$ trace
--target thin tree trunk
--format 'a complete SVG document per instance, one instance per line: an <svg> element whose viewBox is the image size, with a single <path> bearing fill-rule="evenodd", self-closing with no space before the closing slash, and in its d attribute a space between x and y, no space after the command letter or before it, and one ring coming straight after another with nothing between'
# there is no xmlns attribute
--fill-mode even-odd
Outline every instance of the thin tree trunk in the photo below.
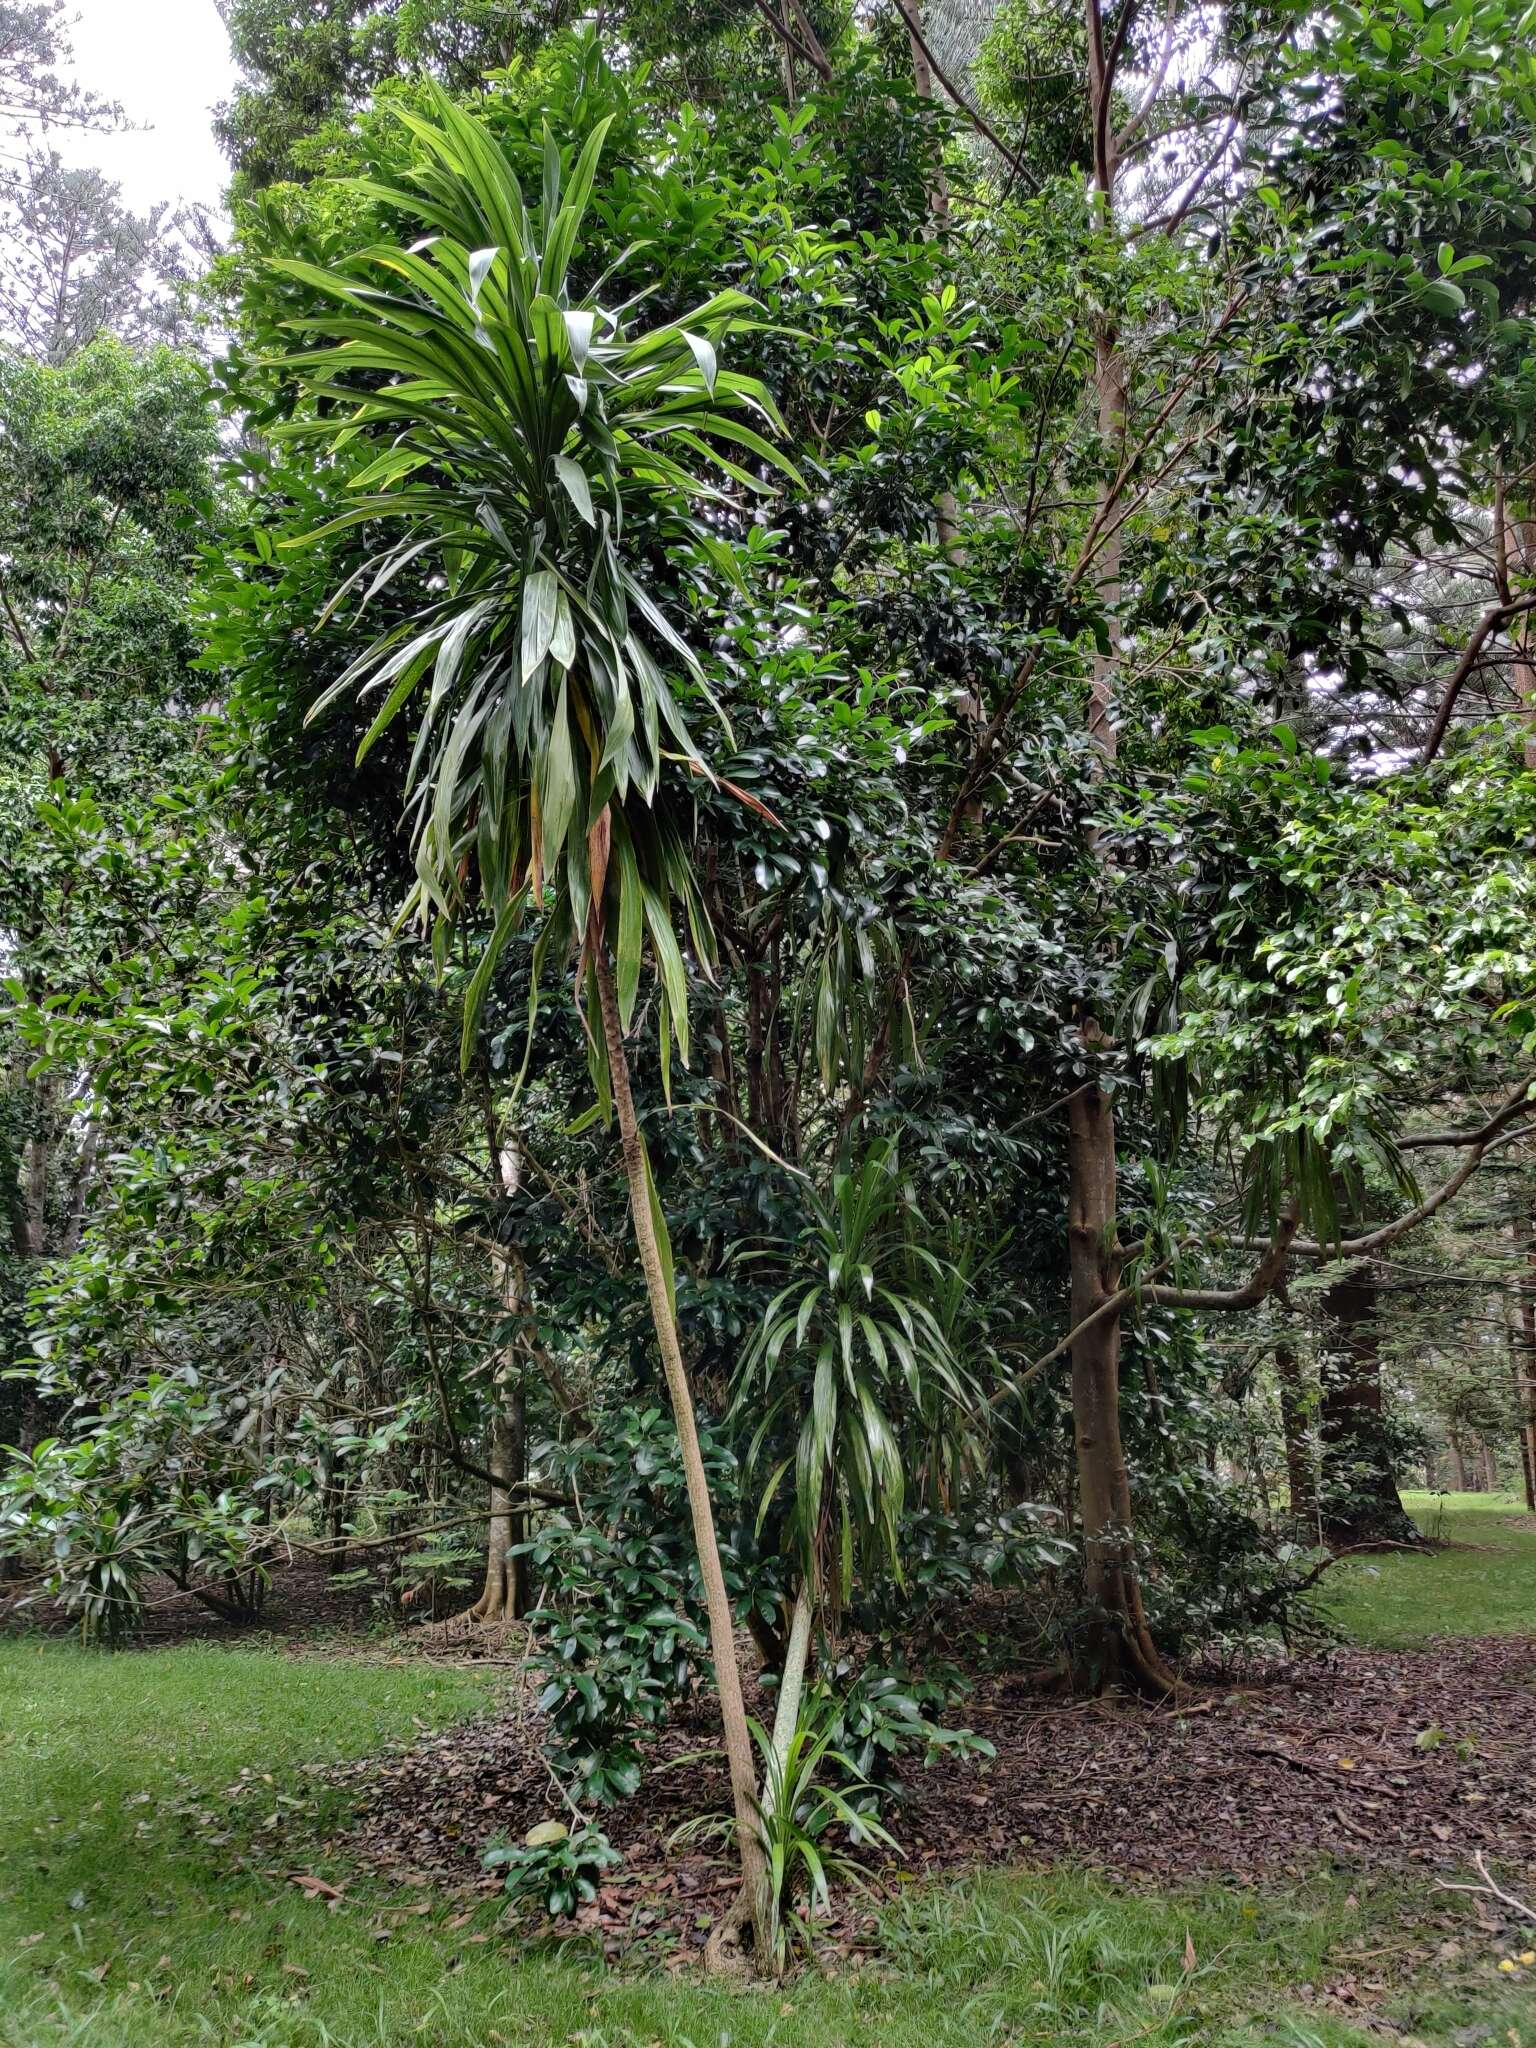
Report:
<svg viewBox="0 0 1536 2048"><path fill-rule="evenodd" d="M1121 1317L1115 1311L1082 1330L1072 1345L1072 1400L1087 1594L1100 1618L1089 1643L1093 1682L1111 1684L1122 1672L1144 1690L1166 1695L1178 1685L1150 1636L1136 1567L1131 1494L1121 1429L1120 1388ZM1117 1143L1112 1097L1092 1079L1068 1103L1068 1228L1072 1327L1079 1327L1118 1287L1123 1255L1117 1236ZM1115 761L1116 741L1112 712L1120 636L1117 613L1120 573L1119 544L1112 531L1099 550L1096 581L1107 619L1106 649L1095 648L1086 724L1098 775ZM1108 514L1126 428L1128 397L1124 363L1112 324L1101 322L1095 337L1093 392L1103 446L1096 506L1101 520ZM1112 148L1096 151L1094 181L1103 225L1114 222L1114 166ZM1091 53L1088 84L1091 109L1097 110L1112 86ZM1104 1042L1099 1021L1090 1014L1079 1020L1079 1033L1091 1060ZM1104 860L1092 830L1084 834L1084 850L1092 863ZM1090 47L1098 38L1097 0L1088 0Z"/></svg>
<svg viewBox="0 0 1536 2048"><path fill-rule="evenodd" d="M1511 1334L1511 1361L1521 1422L1520 1435L1526 1504L1529 1511L1536 1513L1536 1221L1522 1229L1518 1222L1511 1225L1518 1250L1524 1237L1524 1265L1516 1280L1517 1304ZM1536 540L1531 553L1536 561Z"/></svg>
<svg viewBox="0 0 1536 2048"><path fill-rule="evenodd" d="M907 30L915 90L925 100L936 101L936 83L928 56L921 0L896 0ZM957 565L962 565L966 556L960 540L959 511L954 490L946 485L934 499L937 542L945 556ZM931 236L940 240L948 229L950 218L950 193L942 162L936 164L927 194Z"/></svg>
<svg viewBox="0 0 1536 2048"><path fill-rule="evenodd" d="M83 1236L91 1189L94 1179L100 1141L100 1119L93 1113L86 1123L62 1247L64 1255L72 1255L79 1250Z"/></svg>
<svg viewBox="0 0 1536 2048"><path fill-rule="evenodd" d="M752 1921L761 1962L771 1960L771 1928L757 1806L757 1783L736 1648L732 1610L721 1567L713 1507L698 1437L691 1387L681 1351L673 1305L652 1210L652 1185L633 1101L613 973L605 945L596 946L593 958L614 1107L617 1117L634 1234L678 1434L711 1641L732 1790L743 1887L737 1910Z"/></svg>
<svg viewBox="0 0 1536 2048"><path fill-rule="evenodd" d="M1468 1491L1466 1467L1458 1436L1454 1430L1448 1430L1448 1453L1451 1469L1451 1490L1460 1493Z"/></svg>
<svg viewBox="0 0 1536 2048"><path fill-rule="evenodd" d="M934 76L925 45L926 37L920 0L895 0L907 29L915 89L923 99L931 101L936 97ZM948 223L950 204L948 186L943 167L938 165L928 191L928 206L934 232L941 233Z"/></svg>
<svg viewBox="0 0 1536 2048"><path fill-rule="evenodd" d="M489 1437L489 1468L497 1481L490 1486L486 1568L481 1595L468 1612L468 1618L493 1628L516 1613L516 1560L510 1556L513 1545L513 1449L505 1393L498 1380L495 1405L491 1413Z"/></svg>
<svg viewBox="0 0 1536 2048"><path fill-rule="evenodd" d="M25 1158L25 1235L27 1251L31 1257L41 1258L46 1251L48 1173L50 1150L50 1124L52 1108L52 1081L46 1074L37 1079L33 1093L33 1127L26 1141Z"/></svg>
<svg viewBox="0 0 1536 2048"><path fill-rule="evenodd" d="M1529 611L1522 616L1514 634L1515 658L1513 673L1513 685L1520 706L1523 729L1523 761L1528 770L1536 771L1536 619ZM1511 531L1526 575L1536 575L1536 519L1526 514L1512 521Z"/></svg>
<svg viewBox="0 0 1536 2048"><path fill-rule="evenodd" d="M517 1618L526 1610L524 1560L512 1554L527 1535L527 1497L521 1486L526 1476L526 1404L523 1349L517 1326L524 1304L524 1271L516 1252L499 1242L493 1253L502 1323L490 1426L489 1470L494 1476L490 1489L486 1569L482 1592L467 1617L489 1627ZM508 1202L516 1196L521 1181L520 1163L514 1145L496 1146L493 1159L502 1194Z"/></svg>
<svg viewBox="0 0 1536 2048"><path fill-rule="evenodd" d="M1358 1261L1328 1287L1323 1302L1327 1350L1322 1365L1321 1421L1323 1532L1335 1544L1353 1546L1381 1542L1417 1542L1418 1533L1400 1500L1390 1449L1385 1437L1377 1322L1377 1289L1375 1265L1368 1260Z"/></svg>
<svg viewBox="0 0 1536 2048"><path fill-rule="evenodd" d="M1090 1677L1096 1686L1110 1684L1123 1673L1144 1689L1165 1695L1178 1685L1150 1637L1135 1566L1130 1485L1123 1444L1119 1400L1121 1325L1119 1315L1104 1315L1080 1333L1071 1347L1071 1379L1086 1592L1099 1617L1089 1640ZM1072 1325L1078 1328L1118 1288L1122 1256L1116 1229L1116 1148L1111 1098L1095 1085L1079 1091L1069 1105L1069 1241Z"/></svg>
<svg viewBox="0 0 1536 2048"><path fill-rule="evenodd" d="M1095 335L1094 393L1101 446L1101 475L1095 508L1105 536L1097 550L1095 586L1106 616L1110 653L1094 652L1086 729L1101 761L1111 764L1116 756L1117 742L1113 724L1114 682L1120 642L1118 611L1121 594L1122 543L1120 523L1114 518L1109 497L1124 453L1129 399L1125 367L1116 330L1109 321L1101 321Z"/></svg>
<svg viewBox="0 0 1536 2048"><path fill-rule="evenodd" d="M1290 1513L1296 1522L1315 1530L1317 1519L1317 1491L1314 1451L1309 1424L1310 1401L1295 1348L1288 1340L1277 1345L1274 1355L1288 1484Z"/></svg>

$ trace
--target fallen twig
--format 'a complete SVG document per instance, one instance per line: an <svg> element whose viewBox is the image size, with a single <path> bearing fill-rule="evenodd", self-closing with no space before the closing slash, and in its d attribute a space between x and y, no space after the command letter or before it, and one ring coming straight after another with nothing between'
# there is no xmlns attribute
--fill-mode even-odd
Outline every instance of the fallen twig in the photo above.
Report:
<svg viewBox="0 0 1536 2048"><path fill-rule="evenodd" d="M1479 1885L1437 1879L1437 1887L1441 1890L1466 1892L1483 1896L1491 1896L1525 1919L1536 1922L1536 1908L1503 1889L1492 1877L1488 1869L1485 1851L1476 1851L1470 1860L1482 1881Z"/></svg>

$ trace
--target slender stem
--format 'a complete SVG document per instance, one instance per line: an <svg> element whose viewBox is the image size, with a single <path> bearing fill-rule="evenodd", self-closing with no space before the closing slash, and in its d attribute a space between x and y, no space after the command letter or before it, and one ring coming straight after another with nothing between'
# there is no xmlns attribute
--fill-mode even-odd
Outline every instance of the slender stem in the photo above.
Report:
<svg viewBox="0 0 1536 2048"><path fill-rule="evenodd" d="M757 1782L736 1649L732 1611L722 1572L712 1503L698 1435L694 1405L652 1214L649 1172L633 1100L613 972L605 942L592 949L613 1100L618 1122L635 1242L645 1279L652 1318L677 1428L710 1633L732 1789L745 1901L749 1903L761 1959L768 1959L767 1904L757 1802Z"/></svg>

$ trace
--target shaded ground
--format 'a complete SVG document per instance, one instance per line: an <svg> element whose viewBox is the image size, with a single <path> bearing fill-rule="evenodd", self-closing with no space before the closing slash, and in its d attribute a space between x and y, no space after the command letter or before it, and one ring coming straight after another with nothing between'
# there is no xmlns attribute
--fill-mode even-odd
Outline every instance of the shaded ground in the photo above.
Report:
<svg viewBox="0 0 1536 2048"><path fill-rule="evenodd" d="M882 1872L882 1887L983 1865L1069 1861L1100 1871L1173 1885L1214 1878L1246 1884L1335 1862L1352 1869L1454 1874L1481 1847L1507 1871L1536 1872L1536 1639L1500 1637L1432 1643L1412 1652L1333 1651L1261 1686L1203 1692L1175 1711L1127 1703L1046 1701L1016 1678L981 1680L962 1718L997 1747L994 1762L947 1759L915 1776L893 1823L903 1855ZM559 1797L540 1757L538 1722L517 1706L393 1756L345 1766L337 1777L355 1800L356 1830L333 1846L393 1879L493 1895L498 1881L479 1872L480 1853L492 1837L517 1840L536 1822L561 1815ZM698 1751L718 1739L703 1702L664 1733L638 1796L603 1819L625 1865L585 1919L611 1948L656 1930L694 1947L732 1886L728 1868L699 1850L668 1847L681 1823L728 1807L724 1768ZM869 1909L854 1899L836 1933L856 1945Z"/></svg>
<svg viewBox="0 0 1536 2048"><path fill-rule="evenodd" d="M320 1561L297 1555L273 1560L271 1587L258 1619L241 1626L208 1608L159 1574L146 1580L141 1622L130 1641L140 1647L163 1647L184 1642L231 1641L263 1635L291 1639L329 1632L358 1633L378 1621L385 1608L383 1579L337 1584ZM19 1588L0 1586L0 1631L67 1636L79 1633L79 1617L50 1600L18 1598Z"/></svg>

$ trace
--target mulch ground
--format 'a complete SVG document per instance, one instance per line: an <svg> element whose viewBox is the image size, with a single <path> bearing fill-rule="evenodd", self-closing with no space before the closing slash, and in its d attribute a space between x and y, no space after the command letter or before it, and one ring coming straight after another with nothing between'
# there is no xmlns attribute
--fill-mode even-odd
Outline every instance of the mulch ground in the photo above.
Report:
<svg viewBox="0 0 1536 2048"><path fill-rule="evenodd" d="M1177 1707L1045 1699L1021 1677L983 1677L958 1716L997 1747L990 1762L949 1758L917 1771L891 1823L903 1853L876 1873L877 1883L998 1865L1060 1861L1169 1886L1206 1878L1248 1884L1333 1862L1358 1871L1456 1872L1481 1848L1506 1872L1536 1873L1536 1637L1438 1641L1411 1652L1339 1650L1297 1663L1262 1683L1199 1689ZM449 1888L469 1899L493 1897L500 1881L479 1869L482 1848L563 1814L525 1695L514 1687L505 1711L424 1739L408 1751L343 1767L334 1777L351 1793L356 1822L335 1848L397 1882ZM579 1924L612 1951L657 1933L683 1953L704 1943L709 1922L734 1889L728 1866L704 1846L670 1844L683 1822L729 1808L724 1766L699 1752L719 1742L709 1703L699 1700L658 1739L639 1795L600 1819L625 1863ZM854 1896L831 1938L856 1947L869 1907Z"/></svg>

